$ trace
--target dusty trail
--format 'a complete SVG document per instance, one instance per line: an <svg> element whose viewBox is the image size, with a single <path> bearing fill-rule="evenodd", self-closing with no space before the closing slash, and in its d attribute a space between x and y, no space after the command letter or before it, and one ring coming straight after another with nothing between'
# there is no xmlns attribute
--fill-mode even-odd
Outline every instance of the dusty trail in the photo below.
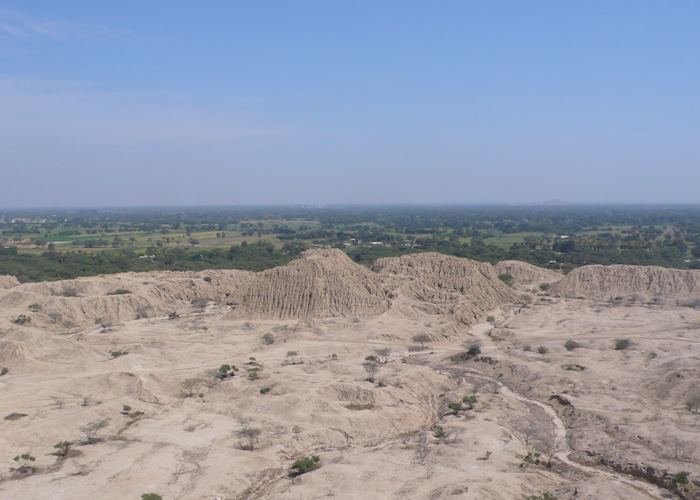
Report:
<svg viewBox="0 0 700 500"><path fill-rule="evenodd" d="M676 497L667 491L645 482L637 480L612 472L581 464L570 459L569 455L573 452L568 442L565 425L554 409L549 405L514 392L498 380L466 369L466 376L495 384L499 389L499 393L509 398L523 403L537 406L546 412L555 427L555 440L554 445L556 452L554 456L565 464L595 476L600 476L618 481L645 493L651 498L661 499Z"/></svg>
<svg viewBox="0 0 700 500"><path fill-rule="evenodd" d="M670 492L643 481L638 480L613 472L581 464L570 459L569 456L573 451L568 443L566 427L562 420L551 406L535 399L529 398L512 390L499 380L471 370L465 370L464 373L469 377L489 382L496 385L503 396L527 404L536 406L544 410L549 417L554 427L555 433L554 449L556 450L554 456L563 463L579 470L595 476L600 476L618 481L646 494L651 498L661 499L666 498L676 498ZM481 323L473 327L472 332L476 335L486 339L485 333L493 326L488 323Z"/></svg>

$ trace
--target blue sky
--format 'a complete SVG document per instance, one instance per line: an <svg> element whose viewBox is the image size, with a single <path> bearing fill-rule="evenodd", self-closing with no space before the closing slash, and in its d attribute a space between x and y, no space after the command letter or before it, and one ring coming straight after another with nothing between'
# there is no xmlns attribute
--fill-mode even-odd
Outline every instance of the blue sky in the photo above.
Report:
<svg viewBox="0 0 700 500"><path fill-rule="evenodd" d="M396 1L149 1L0 1L0 207L126 205L316 203L526 203L557 199L573 202L700 202L700 3L695 1Z"/></svg>

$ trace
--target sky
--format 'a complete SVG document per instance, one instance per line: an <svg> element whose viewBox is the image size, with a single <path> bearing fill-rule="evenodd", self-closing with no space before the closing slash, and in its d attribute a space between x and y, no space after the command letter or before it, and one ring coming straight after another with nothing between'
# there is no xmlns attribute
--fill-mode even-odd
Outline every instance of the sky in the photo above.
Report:
<svg viewBox="0 0 700 500"><path fill-rule="evenodd" d="M52 207L148 205L472 203L535 203L555 199L573 203L700 203L700 3L695 0L479 1L264 1L94 1L0 1L0 207Z"/></svg>

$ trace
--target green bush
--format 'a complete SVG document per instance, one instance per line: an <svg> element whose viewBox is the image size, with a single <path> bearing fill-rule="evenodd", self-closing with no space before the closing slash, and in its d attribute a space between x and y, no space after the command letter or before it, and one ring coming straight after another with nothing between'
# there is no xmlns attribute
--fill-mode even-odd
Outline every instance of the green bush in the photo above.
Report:
<svg viewBox="0 0 700 500"><path fill-rule="evenodd" d="M426 343L430 342L431 338L429 335L425 334L417 334L412 337L412 341L421 345L421 349L424 349Z"/></svg>
<svg viewBox="0 0 700 500"><path fill-rule="evenodd" d="M548 349L544 346L540 346L537 348L537 352L542 355L546 354L548 351Z"/></svg>
<svg viewBox="0 0 700 500"><path fill-rule="evenodd" d="M56 450L53 454L54 455L60 457L65 457L68 453L72 444L72 442L68 441L63 441L58 443L53 446Z"/></svg>
<svg viewBox="0 0 700 500"><path fill-rule="evenodd" d="M688 472L684 471L681 471L674 475L674 482L679 485L687 485L689 481L689 476Z"/></svg>
<svg viewBox="0 0 700 500"><path fill-rule="evenodd" d="M467 405L468 409L472 410L477 402L477 400L476 396L472 395L466 395L468 396L464 396L462 402Z"/></svg>
<svg viewBox="0 0 700 500"><path fill-rule="evenodd" d="M567 340L564 345L567 351L570 351L580 347L580 344L575 341L571 340Z"/></svg>
<svg viewBox="0 0 700 500"><path fill-rule="evenodd" d="M625 350L630 347L631 343L632 342L628 339L616 339L615 342L615 350Z"/></svg>
<svg viewBox="0 0 700 500"><path fill-rule="evenodd" d="M235 373L238 372L238 368L234 365L224 364L219 367L216 373L216 379L223 380L227 378L235 376Z"/></svg>
<svg viewBox="0 0 700 500"><path fill-rule="evenodd" d="M477 356L481 354L481 349L480 345L475 343L470 345L467 351L467 355L470 356Z"/></svg>
<svg viewBox="0 0 700 500"><path fill-rule="evenodd" d="M320 457L316 455L310 455L310 456L299 459L294 462L291 467L289 473L290 477L295 477L312 471L320 467Z"/></svg>
<svg viewBox="0 0 700 500"><path fill-rule="evenodd" d="M448 408L456 415L458 415L462 408L462 404L457 401L453 401L448 404Z"/></svg>
<svg viewBox="0 0 700 500"><path fill-rule="evenodd" d="M31 317L27 316L28 315L21 314L11 322L15 323L13 324L19 325L23 325L31 323Z"/></svg>
<svg viewBox="0 0 700 500"><path fill-rule="evenodd" d="M35 457L28 453L26 453L16 456L12 459L19 465L15 469L11 469L20 474L30 475L36 472L37 468L33 464Z"/></svg>
<svg viewBox="0 0 700 500"><path fill-rule="evenodd" d="M433 436L438 439L445 439L448 437L448 433L446 431L442 426L436 425L433 429Z"/></svg>
<svg viewBox="0 0 700 500"><path fill-rule="evenodd" d="M153 493L145 493L141 495L141 500L162 500L162 498L159 494Z"/></svg>
<svg viewBox="0 0 700 500"><path fill-rule="evenodd" d="M498 275L499 279L505 284L509 286L510 286L514 283L514 279L512 275L505 273Z"/></svg>

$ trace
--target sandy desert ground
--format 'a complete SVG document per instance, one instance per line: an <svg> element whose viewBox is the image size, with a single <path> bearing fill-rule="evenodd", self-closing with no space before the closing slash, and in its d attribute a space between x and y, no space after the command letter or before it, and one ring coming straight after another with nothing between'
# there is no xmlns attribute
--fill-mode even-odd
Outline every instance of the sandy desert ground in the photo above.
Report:
<svg viewBox="0 0 700 500"><path fill-rule="evenodd" d="M156 493L164 499L455 498L482 499L589 499L700 498L700 272L626 266L585 266L565 276L515 261L491 265L433 253L378 260L371 271L354 263L338 250L314 250L288 265L260 273L222 271L122 274L49 283L19 284L8 277L0 281L0 367L7 370L0 378L0 499L139 499L143 493ZM317 455L316 469L300 475L289 474L295 460ZM508 287L497 275L509 274L515 281Z"/></svg>

